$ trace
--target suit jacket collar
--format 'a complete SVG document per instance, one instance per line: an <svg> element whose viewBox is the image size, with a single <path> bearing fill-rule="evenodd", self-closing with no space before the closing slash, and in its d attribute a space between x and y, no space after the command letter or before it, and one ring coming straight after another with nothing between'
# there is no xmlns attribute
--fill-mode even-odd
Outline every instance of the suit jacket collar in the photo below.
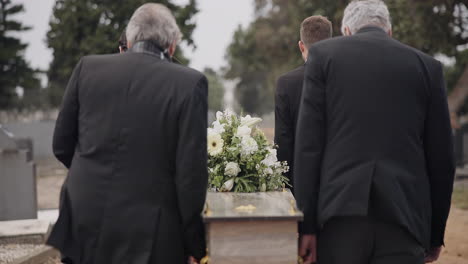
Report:
<svg viewBox="0 0 468 264"><path fill-rule="evenodd" d="M130 52L138 53L142 53L155 55L161 59L162 60L166 59L170 60L167 49L163 49L158 45L150 41L139 41L132 45L131 49L130 47Z"/></svg>
<svg viewBox="0 0 468 264"><path fill-rule="evenodd" d="M382 33L386 34L385 30L377 26L366 26L364 27L359 30L358 30L356 34L366 33L371 32L375 32Z"/></svg>

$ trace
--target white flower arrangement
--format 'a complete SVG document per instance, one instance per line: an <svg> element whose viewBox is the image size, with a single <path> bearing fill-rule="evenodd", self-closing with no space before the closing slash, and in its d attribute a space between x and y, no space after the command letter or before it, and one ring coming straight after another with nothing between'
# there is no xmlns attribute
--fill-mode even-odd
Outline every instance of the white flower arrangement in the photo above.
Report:
<svg viewBox="0 0 468 264"><path fill-rule="evenodd" d="M278 161L276 150L273 145L269 143L261 130L256 126L262 119L249 116L239 116L231 111L227 110L225 112L216 112L216 120L208 129L208 149L209 157L208 161L209 181L209 189L215 191L230 192L255 192L278 191L288 185L288 180L283 174L289 170L287 163Z"/></svg>
<svg viewBox="0 0 468 264"><path fill-rule="evenodd" d="M208 133L208 140L207 138L208 146L208 152L210 156L216 156L222 153L223 149L224 142L220 134L215 132L214 130L210 130L209 128Z"/></svg>

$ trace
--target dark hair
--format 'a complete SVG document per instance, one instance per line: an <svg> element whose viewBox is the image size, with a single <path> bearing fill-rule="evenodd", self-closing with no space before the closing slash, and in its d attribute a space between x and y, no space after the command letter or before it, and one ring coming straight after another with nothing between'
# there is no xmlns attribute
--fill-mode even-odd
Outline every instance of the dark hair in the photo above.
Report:
<svg viewBox="0 0 468 264"><path fill-rule="evenodd" d="M120 34L119 43L119 47L124 51L126 51L128 47L127 46L126 31L125 29L121 35Z"/></svg>
<svg viewBox="0 0 468 264"><path fill-rule="evenodd" d="M301 23L300 34L300 38L307 48L311 48L309 47L316 42L333 37L332 36L332 24L326 17L320 16L312 16L307 18Z"/></svg>

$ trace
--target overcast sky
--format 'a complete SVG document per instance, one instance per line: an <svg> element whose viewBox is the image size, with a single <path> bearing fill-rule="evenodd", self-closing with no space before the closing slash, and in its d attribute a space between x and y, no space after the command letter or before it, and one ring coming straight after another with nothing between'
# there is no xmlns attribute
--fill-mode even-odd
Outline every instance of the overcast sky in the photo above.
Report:
<svg viewBox="0 0 468 264"><path fill-rule="evenodd" d="M208 67L218 69L225 64L224 56L226 48L231 41L233 33L239 24L246 26L253 19L253 5L252 0L198 0L198 5L200 12L196 15L197 26L193 36L197 49L184 48L186 56L191 59L191 66L199 70ZM52 11L55 0L17 0L13 2L23 3L27 11L17 16L25 25L32 26L32 30L20 34L21 39L29 45L26 51L26 59L30 62L33 67L37 67L43 69L47 69L52 58L52 51L48 49L45 43L46 33L49 27L48 24ZM176 0L175 3L186 3L188 0Z"/></svg>

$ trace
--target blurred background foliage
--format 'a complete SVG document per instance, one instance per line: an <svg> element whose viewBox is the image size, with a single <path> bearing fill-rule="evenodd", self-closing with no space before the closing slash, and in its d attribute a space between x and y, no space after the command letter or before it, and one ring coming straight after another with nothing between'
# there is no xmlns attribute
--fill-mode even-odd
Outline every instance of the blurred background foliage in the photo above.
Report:
<svg viewBox="0 0 468 264"><path fill-rule="evenodd" d="M128 0L124 1L104 0L57 0L53 10L53 16L50 22L50 30L47 35L48 46L53 50L53 58L48 72L50 103L54 106L59 105L69 77L75 65L82 56L92 54L118 53L118 39L125 28L133 12L141 5L149 1L143 0ZM183 40L188 46L196 47L191 36L196 25L193 16L198 12L195 0L190 0L187 5L177 5L171 0L159 0L158 2L167 6L174 14L183 34ZM188 63L188 59L183 54L180 48L175 55L182 63Z"/></svg>
<svg viewBox="0 0 468 264"><path fill-rule="evenodd" d="M40 82L36 75L37 71L30 67L24 58L24 54L27 44L23 43L17 38L13 36L31 28L22 24L21 22L11 18L13 16L25 10L21 4L14 4L9 0L0 0L0 72L0 109L22 108L25 104L18 98L17 87L23 87L22 91L24 98L31 98L30 94L37 92L40 86Z"/></svg>
<svg viewBox="0 0 468 264"><path fill-rule="evenodd" d="M225 70L225 78L238 80L236 96L240 104L246 112L251 113L263 114L273 111L275 82L280 75L297 67L303 63L297 46L300 24L304 18L313 15L323 15L329 18L334 26L334 37L341 35L340 28L344 9L349 2L348 0L338 0L334 1L320 0L311 1L307 0L288 1L278 0L255 0L255 20L246 28L238 28L228 49L226 57L228 64ZM441 55L454 63L446 67L446 75L449 93L455 90L457 84L464 83L460 79L467 70L468 15L467 0L386 0L392 16L394 37L402 42L432 55ZM456 97L463 102L452 110L464 113L465 95ZM468 91L468 84L457 87Z"/></svg>
<svg viewBox="0 0 468 264"><path fill-rule="evenodd" d="M210 68L205 68L203 72L207 78L209 84L208 99L208 106L210 110L215 112L218 111L222 111L224 108L224 93L225 89L224 87L222 78L214 69Z"/></svg>
<svg viewBox="0 0 468 264"><path fill-rule="evenodd" d="M24 59L24 51L27 45L14 35L29 29L10 16L24 11L21 4L12 4L11 0L0 0L1 5L0 38L0 109L53 108L58 106L72 70L80 57L90 54L116 53L118 39L134 10L147 0L114 1L110 0L56 0L46 41L53 54L53 59L47 72L48 82L46 87L42 87L37 76L40 72L30 67ZM272 112L274 105L274 91L277 77L297 67L303 63L297 46L300 24L305 17L321 14L333 21L335 37L340 35L341 19L348 0L297 0L293 1L275 0L252 0L255 10L253 21L246 27L238 27L226 52L226 67L220 70L214 69L204 69L210 84L210 109L215 111L224 108L223 101L225 79L235 81L235 96L243 112L260 115ZM444 61L451 111L459 115L466 115L468 111L468 26L468 0L386 0L392 16L394 37L402 42L421 50ZM177 0L158 0L157 2L167 5L174 13L184 35L183 40L187 47L196 49L192 36L196 23L194 17L198 12L196 0L188 0L186 4L176 4ZM186 65L189 61L180 48L175 56ZM22 87L22 96L18 96L18 87Z"/></svg>
<svg viewBox="0 0 468 264"><path fill-rule="evenodd" d="M144 0L130 0L124 1L102 0L57 0L54 5L52 17L50 21L50 29L47 35L47 44L53 53L53 59L47 72L48 82L46 89L42 89L38 78L33 75L40 72L30 68L24 59L24 51L27 46L12 34L30 29L19 22L9 19L10 16L25 11L22 4L12 4L10 0L0 0L1 5L0 16L1 21L0 32L0 69L2 73L0 79L0 109L50 108L59 106L68 80L75 65L82 56L94 54L118 53L118 40L132 14L136 8L148 1ZM196 48L191 35L196 26L193 17L198 11L195 0L189 0L187 5L175 5L172 0L159 0L159 2L169 7L174 13L183 34L183 41L188 47ZM186 65L189 61L184 55L181 49L178 49L175 56ZM23 96L15 91L20 87L24 90Z"/></svg>

